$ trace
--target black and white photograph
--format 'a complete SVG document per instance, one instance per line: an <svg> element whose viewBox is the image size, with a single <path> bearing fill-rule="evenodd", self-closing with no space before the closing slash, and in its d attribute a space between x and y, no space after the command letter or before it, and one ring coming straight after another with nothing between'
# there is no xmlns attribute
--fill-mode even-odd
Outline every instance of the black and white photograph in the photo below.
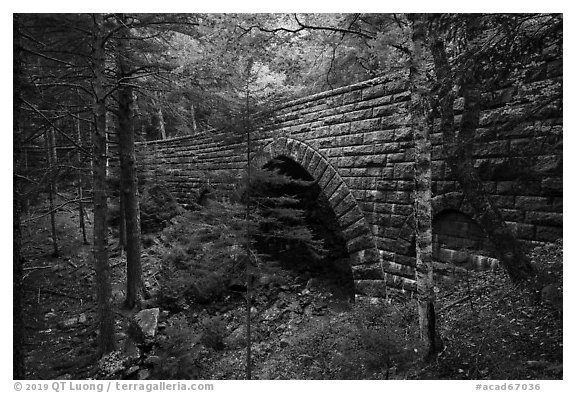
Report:
<svg viewBox="0 0 576 393"><path fill-rule="evenodd" d="M126 391L122 386L153 386L157 391L218 390L220 380L377 381L373 391L386 389L388 381L478 381L461 390L550 390L543 382L564 381L563 296L563 13L211 12L12 13L13 71L12 122L13 181L12 362L10 389L57 391Z"/></svg>

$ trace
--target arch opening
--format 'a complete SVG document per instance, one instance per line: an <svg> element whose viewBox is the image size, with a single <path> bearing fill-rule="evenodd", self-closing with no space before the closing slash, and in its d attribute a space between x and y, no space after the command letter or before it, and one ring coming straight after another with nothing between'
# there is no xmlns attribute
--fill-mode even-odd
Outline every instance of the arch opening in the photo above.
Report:
<svg viewBox="0 0 576 393"><path fill-rule="evenodd" d="M456 209L447 209L434 216L432 224L433 228L433 244L436 249L448 249L480 255L495 257L495 250L487 235L481 226L472 218L468 215Z"/></svg>
<svg viewBox="0 0 576 393"><path fill-rule="evenodd" d="M294 239L278 239L262 237L256 244L258 251L269 256L270 260L277 261L281 268L289 271L307 281L311 279L315 286L330 292L337 299L354 300L355 292L350 258L342 232L335 214L327 198L308 171L290 157L280 155L265 163L262 168L264 173L269 175L258 176L258 184L253 185L261 197L267 197L271 200L288 196L292 203L291 208L301 213L303 222L315 239L322 242L323 253L317 253L304 242L297 240L297 233Z"/></svg>

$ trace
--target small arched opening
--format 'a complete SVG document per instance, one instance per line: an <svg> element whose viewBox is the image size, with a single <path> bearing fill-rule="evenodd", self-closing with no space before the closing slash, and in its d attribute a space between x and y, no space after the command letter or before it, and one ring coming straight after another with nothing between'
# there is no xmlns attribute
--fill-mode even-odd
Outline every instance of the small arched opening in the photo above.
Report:
<svg viewBox="0 0 576 393"><path fill-rule="evenodd" d="M484 268L490 266L495 262L496 252L494 246L483 229L478 222L468 215L456 209L449 209L442 211L433 218L433 246L434 254L437 260L467 267L476 268Z"/></svg>

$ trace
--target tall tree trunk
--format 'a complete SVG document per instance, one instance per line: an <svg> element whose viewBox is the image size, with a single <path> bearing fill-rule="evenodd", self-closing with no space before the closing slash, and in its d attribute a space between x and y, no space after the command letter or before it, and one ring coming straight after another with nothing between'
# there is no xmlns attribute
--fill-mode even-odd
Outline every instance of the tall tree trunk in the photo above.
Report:
<svg viewBox="0 0 576 393"><path fill-rule="evenodd" d="M125 204L123 192L120 189L119 198L119 242L118 247L121 252L125 252L127 243L126 236L126 223ZM122 188L121 180L120 182L120 188Z"/></svg>
<svg viewBox="0 0 576 393"><path fill-rule="evenodd" d="M415 193L414 210L416 226L416 270L418 309L420 330L420 335L425 347L425 358L429 359L443 347L437 331L434 306L435 296L433 285L432 246L431 167L431 151L430 130L432 126L431 117L430 90L425 71L426 59L425 53L426 45L426 33L424 16L413 14L410 18L412 23L412 49L410 73L411 103L411 124L415 148L414 176L415 180Z"/></svg>
<svg viewBox="0 0 576 393"><path fill-rule="evenodd" d="M19 128L20 110L20 79L21 67L19 33L18 15L14 13L13 18L13 129L13 234L13 350L13 379L25 379L25 373L23 336L24 330L22 307L23 289L22 285L23 267L23 258L21 252L21 243L20 200L20 182L17 175L19 169L21 148L20 143L20 132Z"/></svg>
<svg viewBox="0 0 576 393"><path fill-rule="evenodd" d="M83 178L81 166L81 153L78 148L76 157L78 169L77 172L77 191L79 202L78 201L79 224L82 234L83 240L83 244L87 245L88 243L86 232L85 221L84 214L85 216L83 201L82 202L83 195L83 191L82 182ZM77 131L76 140L78 145L82 147L81 128L81 120L79 117L77 120Z"/></svg>
<svg viewBox="0 0 576 393"><path fill-rule="evenodd" d="M56 192L56 166L54 160L52 143L54 142L52 129L51 128L46 131L45 137L46 157L48 165L49 177L48 191L49 201L49 206L51 226L52 242L53 250L52 257L58 257L59 255L58 240L56 226L56 219L55 217L56 213L54 207L54 195Z"/></svg>
<svg viewBox="0 0 576 393"><path fill-rule="evenodd" d="M58 162L57 153L56 134L54 128L47 128L47 135L49 139L49 154L51 162L50 166L51 166L52 189L54 194L58 194L58 186L57 182L58 172Z"/></svg>
<svg viewBox="0 0 576 393"><path fill-rule="evenodd" d="M429 30L432 38L431 48L434 60L434 64L440 87L438 94L440 100L441 128L443 135L444 156L453 176L458 182L466 199L475 211L475 217L480 223L499 254L499 258L511 278L516 281L525 279L533 274L533 269L521 245L503 219L499 211L492 203L484 188L483 183L476 171L472 155L474 144L474 135L479 123L481 93L479 83L476 79L473 64L468 65L466 73L460 80L460 90L464 99L464 107L458 135L454 122L454 102L455 96L453 90L455 84L453 73L448 61L444 43L433 27Z"/></svg>
<svg viewBox="0 0 576 393"><path fill-rule="evenodd" d="M94 33L92 65L94 76L93 86L94 90L94 108L95 126L93 130L93 188L94 214L93 243L96 277L96 285L99 327L98 343L101 354L106 354L114 350L114 322L110 299L111 295L110 267L108 257L108 241L107 234L108 230L106 219L107 212L106 157L106 136L107 128L105 98L105 61L104 22L102 14L94 14Z"/></svg>
<svg viewBox="0 0 576 393"><path fill-rule="evenodd" d="M130 32L124 20L121 20L123 25L120 29L117 50L118 84L118 114L119 128L118 132L121 178L120 183L126 228L127 276L127 293L124 306L131 309L138 305L142 299L142 272L140 254L141 247L140 236L139 206L137 180L133 112L133 91L131 85L125 82L125 78L131 76L130 69L125 57L129 50L127 41L130 37Z"/></svg>
<svg viewBox="0 0 576 393"><path fill-rule="evenodd" d="M251 175L251 135L250 112L250 79L253 60L249 59L246 69L245 104L245 130L247 141L246 145L247 149L246 157L247 161L247 183L248 183L246 199L246 290L246 379L250 381L252 369L251 346L252 342L251 337L251 330L252 326L251 319L251 312L252 282L253 276L252 271L251 238L250 228L251 212L251 197L250 193Z"/></svg>

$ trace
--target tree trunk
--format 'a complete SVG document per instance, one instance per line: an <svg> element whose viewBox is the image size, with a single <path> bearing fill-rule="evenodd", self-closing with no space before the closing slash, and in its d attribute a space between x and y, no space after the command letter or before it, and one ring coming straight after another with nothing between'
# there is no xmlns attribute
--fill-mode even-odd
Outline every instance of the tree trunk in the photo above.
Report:
<svg viewBox="0 0 576 393"><path fill-rule="evenodd" d="M49 182L48 187L49 205L51 228L53 250L52 257L58 257L59 255L58 240L56 228L56 224L54 204L54 195L56 192L56 166L54 160L52 143L54 142L52 129L51 128L46 131L45 137L46 157L48 166L49 176L48 180Z"/></svg>
<svg viewBox="0 0 576 393"><path fill-rule="evenodd" d="M110 269L108 257L108 246L106 217L107 213L106 166L106 134L107 128L105 98L105 62L104 23L102 14L94 14L94 33L92 66L94 74L93 86L94 90L94 108L95 126L93 130L93 187L94 215L93 242L96 277L96 285L99 326L99 349L101 354L106 354L114 350L114 322L110 299L111 295Z"/></svg>
<svg viewBox="0 0 576 393"><path fill-rule="evenodd" d="M431 173L431 151L430 130L432 126L431 118L430 89L426 78L425 65L426 31L423 17L419 15L414 15L410 18L412 22L412 53L410 73L411 103L411 124L415 148L414 176L415 180L415 199L414 203L416 251L416 269L417 291L420 335L425 347L425 358L429 359L443 347L437 331L434 307L435 296L433 285L432 244Z"/></svg>
<svg viewBox="0 0 576 393"><path fill-rule="evenodd" d="M247 151L246 155L247 163L247 181L248 183L246 199L246 289L246 379L251 380L252 365L251 356L251 330L252 326L251 319L251 313L252 281L253 277L252 272L251 237L250 229L251 211L251 197L250 193L251 175L251 135L250 112L250 76L253 60L249 59L247 67L245 98L245 131L247 140L246 145Z"/></svg>
<svg viewBox="0 0 576 393"><path fill-rule="evenodd" d="M119 198L119 242L118 247L121 252L125 252L127 243L126 236L126 222L125 207L125 203L123 193L120 189ZM120 188L122 188L121 180L120 182Z"/></svg>
<svg viewBox="0 0 576 393"><path fill-rule="evenodd" d="M127 292L124 307L132 309L142 301L142 272L140 256L141 245L140 240L140 231L139 208L136 166L133 114L133 94L132 87L124 82L124 78L130 76L130 70L125 58L129 50L127 47L126 42L130 35L129 29L122 20L123 25L120 29L120 35L117 46L118 50L117 54L118 80L119 85L118 92L118 119L119 125L118 134L121 176L120 184L124 211L126 235L127 269Z"/></svg>
<svg viewBox="0 0 576 393"><path fill-rule="evenodd" d="M24 350L23 339L24 328L22 308L23 289L22 285L23 269L23 258L21 254L21 234L20 211L21 207L20 202L20 182L18 176L13 176L13 296L13 379L20 380L25 378ZM17 175L19 169L21 148L20 143L20 132L19 128L20 108L20 76L21 70L18 15L14 13L13 18L13 129L13 174Z"/></svg>
<svg viewBox="0 0 576 393"><path fill-rule="evenodd" d="M51 170L52 177L51 175L52 182L51 182L54 195L58 193L58 186L57 182L58 172L58 162L57 153L56 134L54 128L48 128L47 131L49 139L49 152L51 163L51 168L55 168Z"/></svg>
<svg viewBox="0 0 576 393"><path fill-rule="evenodd" d="M443 142L444 156L453 176L458 182L466 199L470 204L475 212L475 217L480 223L498 252L500 260L512 279L516 281L525 279L533 274L533 270L519 242L504 221L499 211L492 203L484 188L483 184L476 171L472 155L474 144L474 134L478 126L480 113L480 100L481 94L478 81L474 77L474 68L472 64L466 74L461 78L460 87L464 100L464 106L458 136L454 122L454 102L455 96L453 90L455 84L443 41L437 34L434 28L430 28L430 33L433 39L431 47L436 73L441 87L438 93L440 101L441 123L441 129L443 133Z"/></svg>
<svg viewBox="0 0 576 393"><path fill-rule="evenodd" d="M82 233L83 241L85 245L89 244L87 240L85 222L84 215L85 215L83 202L82 201L83 195L82 178L83 178L81 166L81 153L78 148L76 157L78 169L77 174L77 190L79 202L78 201L79 224ZM77 121L77 137L76 137L78 145L80 146L82 145L81 130L81 120L80 117Z"/></svg>

